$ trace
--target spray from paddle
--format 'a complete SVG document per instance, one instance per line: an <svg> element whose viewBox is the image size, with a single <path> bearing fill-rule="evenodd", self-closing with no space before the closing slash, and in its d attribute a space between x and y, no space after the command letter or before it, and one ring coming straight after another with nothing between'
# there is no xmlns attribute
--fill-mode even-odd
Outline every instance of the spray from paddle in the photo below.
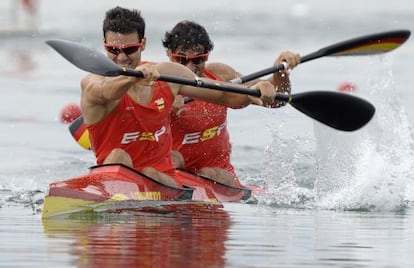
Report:
<svg viewBox="0 0 414 268"><path fill-rule="evenodd" d="M317 206L328 209L354 210L361 211L398 211L407 206L407 200L413 200L408 195L410 182L414 175L413 151L414 141L411 135L411 130L405 110L397 96L389 61L385 61L378 65L378 70L372 67L368 73L364 73L368 79L367 84L359 89L358 93L367 95L375 104L377 108L377 114L371 123L359 131L357 135L346 135L342 133L330 131L319 124L315 124L315 135L317 140L316 163L318 172L315 187L317 198Z"/></svg>

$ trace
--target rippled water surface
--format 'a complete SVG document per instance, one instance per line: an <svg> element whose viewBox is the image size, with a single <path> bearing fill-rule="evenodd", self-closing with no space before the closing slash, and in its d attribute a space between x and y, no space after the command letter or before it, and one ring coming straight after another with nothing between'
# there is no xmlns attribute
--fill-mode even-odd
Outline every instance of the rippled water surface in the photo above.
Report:
<svg viewBox="0 0 414 268"><path fill-rule="evenodd" d="M21 29L10 31L13 18L21 19L21 28L26 24L24 14L10 12L11 1L1 1L0 6L0 41L2 45L0 71L0 131L0 267L351 267L412 267L414 180L412 126L414 120L412 78L414 48L412 38L396 50L380 56L338 58L326 57L301 64L290 74L294 93L317 90L335 91L342 82L352 82L358 87L352 94L362 97L376 106L376 113L372 121L362 129L351 133L334 130L314 121L290 106L279 109L266 109L255 107L229 111L229 125L233 146L233 162L243 182L263 187L267 190L257 196L257 204L225 204L223 209L163 214L130 212L119 214L92 213L48 220L40 219L43 196L50 182L84 174L95 161L91 153L79 147L71 137L67 127L58 120L63 105L80 102L79 81L85 73L66 61L43 42L49 39L60 38L73 40L101 50L101 24L106 10L117 5L141 9L147 23L148 46L142 59L158 61L167 60L161 41L165 32L182 19L195 20L206 26L215 44L210 60L226 62L245 75L269 67L280 52L289 49L305 55L325 46L361 35L397 29L414 30L414 4L409 0L385 1L323 1L235 1L194 3L190 1L124 1L102 0L98 4L78 0L62 3L58 1L42 0L39 7L38 33L26 35ZM357 16L355 5L360 9Z"/></svg>

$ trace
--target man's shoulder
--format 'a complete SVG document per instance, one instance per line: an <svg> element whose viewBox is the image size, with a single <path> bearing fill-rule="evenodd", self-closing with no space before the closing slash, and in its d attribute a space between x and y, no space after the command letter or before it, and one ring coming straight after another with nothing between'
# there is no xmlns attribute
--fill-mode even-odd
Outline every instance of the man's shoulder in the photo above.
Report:
<svg viewBox="0 0 414 268"><path fill-rule="evenodd" d="M218 62L207 63L205 69L210 72L222 79L219 80L230 80L235 78L236 76L236 71L230 66L224 63Z"/></svg>
<svg viewBox="0 0 414 268"><path fill-rule="evenodd" d="M211 71L214 70L220 70L224 71L233 70L233 68L229 65L225 63L219 62L208 62L205 68Z"/></svg>

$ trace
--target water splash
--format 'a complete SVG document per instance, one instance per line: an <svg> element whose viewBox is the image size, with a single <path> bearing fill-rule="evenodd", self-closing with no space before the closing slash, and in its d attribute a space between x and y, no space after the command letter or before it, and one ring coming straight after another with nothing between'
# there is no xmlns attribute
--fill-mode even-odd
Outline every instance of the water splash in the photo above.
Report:
<svg viewBox="0 0 414 268"><path fill-rule="evenodd" d="M272 137L272 143L265 148L265 153L268 158L268 164L263 173L262 176L266 183L266 192L257 197L259 203L272 206L287 208L311 208L314 199L313 184L313 154L308 147L314 144L313 140L309 140L303 137L295 136L287 139L282 133L283 123L280 123L279 127L274 130Z"/></svg>
<svg viewBox="0 0 414 268"><path fill-rule="evenodd" d="M360 85L358 91L350 94L362 95L376 106L376 114L371 122L363 128L355 132L343 132L332 129L317 122L313 123L314 137L309 137L300 132L300 136L286 135L281 133L289 120L284 117L278 116L279 120L285 118L278 128L273 123L272 142L266 149L268 164L263 173L263 179L266 183L266 192L258 197L258 203L280 207L336 209L343 210L372 211L398 211L402 210L414 201L414 167L413 158L414 140L406 112L396 94L390 62L387 57L375 57L375 63L364 73L367 85ZM379 58L380 64L376 62Z"/></svg>
<svg viewBox="0 0 414 268"><path fill-rule="evenodd" d="M366 127L354 133L336 133L319 125L315 125L315 135L317 139L317 179L315 183L315 189L317 193L317 205L322 208L331 209L374 211L392 211L404 209L409 201L409 192L407 187L414 177L413 166L413 144L412 131L405 111L398 98L398 94L394 94L395 88L389 62L383 61L381 65L382 69L376 74L371 74L365 87L369 89L366 93L368 98L376 107L376 114L372 121Z"/></svg>

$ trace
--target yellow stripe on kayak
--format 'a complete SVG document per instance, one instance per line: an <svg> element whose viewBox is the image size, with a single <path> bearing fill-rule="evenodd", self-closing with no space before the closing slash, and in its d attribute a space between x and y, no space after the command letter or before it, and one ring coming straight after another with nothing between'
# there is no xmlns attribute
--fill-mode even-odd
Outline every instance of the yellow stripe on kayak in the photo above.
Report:
<svg viewBox="0 0 414 268"><path fill-rule="evenodd" d="M88 201L84 200L53 196L46 196L44 202L42 212L42 218L46 218L70 213L77 212L88 209L87 206L96 203L95 201Z"/></svg>

